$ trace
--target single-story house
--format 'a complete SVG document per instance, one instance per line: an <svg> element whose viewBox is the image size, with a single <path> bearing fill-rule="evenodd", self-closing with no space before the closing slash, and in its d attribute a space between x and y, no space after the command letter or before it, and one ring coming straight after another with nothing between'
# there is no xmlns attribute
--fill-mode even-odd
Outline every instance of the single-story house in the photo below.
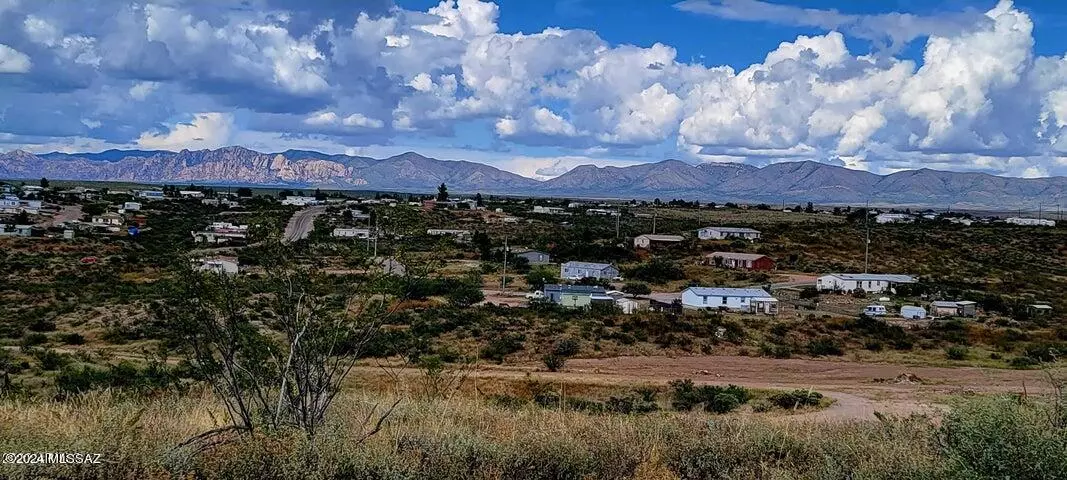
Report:
<svg viewBox="0 0 1067 480"><path fill-rule="evenodd" d="M705 256L708 264L725 268L749 270L766 271L774 270L776 266L774 260L765 255L749 253L723 252L714 252Z"/></svg>
<svg viewBox="0 0 1067 480"><path fill-rule="evenodd" d="M281 205L302 206L317 205L321 202L314 197L304 196L288 196L281 201Z"/></svg>
<svg viewBox="0 0 1067 480"><path fill-rule="evenodd" d="M124 220L122 216L115 213L105 213L91 217L91 223L95 225L117 226L123 224Z"/></svg>
<svg viewBox="0 0 1067 480"><path fill-rule="evenodd" d="M875 218L876 223L880 224L893 223L903 223L910 222L914 219L910 215L901 213L880 213Z"/></svg>
<svg viewBox="0 0 1067 480"><path fill-rule="evenodd" d="M868 293L881 293L891 289L898 284L908 284L918 282L915 278L907 275L893 274L849 273L833 273L817 278L816 288L821 291L828 291L851 292L857 290L862 290Z"/></svg>
<svg viewBox="0 0 1067 480"><path fill-rule="evenodd" d="M547 214L558 215L567 213L564 208L556 207L534 206L532 212L534 213Z"/></svg>
<svg viewBox="0 0 1067 480"><path fill-rule="evenodd" d="M212 257L200 259L200 263L199 270L227 274L237 274L239 271L239 265L237 257L221 257Z"/></svg>
<svg viewBox="0 0 1067 480"><path fill-rule="evenodd" d="M123 210L128 211L138 211L142 209L142 204L138 202L124 202L123 206Z"/></svg>
<svg viewBox="0 0 1067 480"><path fill-rule="evenodd" d="M698 230L698 237L702 240L719 240L723 239L736 238L748 240L757 240L761 238L761 232L750 228L726 227L709 226Z"/></svg>
<svg viewBox="0 0 1067 480"><path fill-rule="evenodd" d="M364 228L334 228L331 234L332 237L355 238L359 238L363 239L370 238L371 234L370 229Z"/></svg>
<svg viewBox="0 0 1067 480"><path fill-rule="evenodd" d="M161 200L165 199L165 195L163 191L148 190L138 192L138 197L141 198L155 200Z"/></svg>
<svg viewBox="0 0 1067 480"><path fill-rule="evenodd" d="M601 263L570 261L561 265L560 278L569 279L594 278L611 280L619 277L620 273L618 269L612 265Z"/></svg>
<svg viewBox="0 0 1067 480"><path fill-rule="evenodd" d="M1054 227L1057 223L1052 220L1032 218L1014 217L1010 217L1004 220L1009 224L1024 226L1041 226Z"/></svg>
<svg viewBox="0 0 1067 480"><path fill-rule="evenodd" d="M471 232L468 230L446 229L428 229L427 232L428 235L439 236L451 236L462 239L471 236Z"/></svg>
<svg viewBox="0 0 1067 480"><path fill-rule="evenodd" d="M678 243L684 241L684 237L677 235L644 234L634 238L634 247L646 249L650 248L655 244L669 244Z"/></svg>
<svg viewBox="0 0 1067 480"><path fill-rule="evenodd" d="M727 310L748 313L760 313L774 315L778 313L778 301L763 289L757 288L690 287L682 292L682 303L685 308Z"/></svg>
<svg viewBox="0 0 1067 480"><path fill-rule="evenodd" d="M924 319L927 315L927 311L923 307L907 305L900 308L900 316L906 319Z"/></svg>
<svg viewBox="0 0 1067 480"><path fill-rule="evenodd" d="M1043 316L1050 315L1053 309L1050 305L1046 304L1033 304L1028 306L1028 309L1031 315L1036 316Z"/></svg>
<svg viewBox="0 0 1067 480"><path fill-rule="evenodd" d="M943 317L943 316L958 317L974 317L976 314L977 303L972 301L935 301L931 303L931 311L934 316Z"/></svg>
<svg viewBox="0 0 1067 480"><path fill-rule="evenodd" d="M205 194L201 191L186 190L178 192L180 197L187 198L204 198Z"/></svg>
<svg viewBox="0 0 1067 480"><path fill-rule="evenodd" d="M536 251L529 251L523 252L516 255L518 257L526 258L530 265L536 265L547 264L551 263L551 256L547 253Z"/></svg>
<svg viewBox="0 0 1067 480"><path fill-rule="evenodd" d="M568 307L584 307L589 306L592 302L592 296L605 296L605 288L597 286L575 285L547 284L543 286L542 291L546 300ZM606 297L613 301L614 297Z"/></svg>

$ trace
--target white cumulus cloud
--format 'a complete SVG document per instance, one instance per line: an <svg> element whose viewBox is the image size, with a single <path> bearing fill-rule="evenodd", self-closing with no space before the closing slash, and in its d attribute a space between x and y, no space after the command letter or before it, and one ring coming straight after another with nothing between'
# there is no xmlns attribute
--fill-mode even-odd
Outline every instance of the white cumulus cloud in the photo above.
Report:
<svg viewBox="0 0 1067 480"><path fill-rule="evenodd" d="M177 150L186 149L192 150L218 148L228 144L233 126L233 119L231 115L217 112L208 112L195 115L190 123L177 123L166 132L143 132L136 142L139 147L150 149Z"/></svg>

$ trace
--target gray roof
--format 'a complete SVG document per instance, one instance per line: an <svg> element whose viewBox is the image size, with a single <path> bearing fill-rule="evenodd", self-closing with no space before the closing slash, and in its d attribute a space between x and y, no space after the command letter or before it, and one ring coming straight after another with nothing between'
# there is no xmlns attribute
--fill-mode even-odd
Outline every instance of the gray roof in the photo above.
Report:
<svg viewBox="0 0 1067 480"><path fill-rule="evenodd" d="M602 270L610 267L614 268L611 264L590 262L570 261L563 264L564 268L578 268L587 269Z"/></svg>
<svg viewBox="0 0 1067 480"><path fill-rule="evenodd" d="M652 241L682 241L685 239L683 236L677 235L650 234L644 234L639 236L635 238L645 237Z"/></svg>
<svg viewBox="0 0 1067 480"><path fill-rule="evenodd" d="M762 233L759 231L754 229L742 227L726 227L711 226L707 227L703 227L701 230L707 229L730 233Z"/></svg>
<svg viewBox="0 0 1067 480"><path fill-rule="evenodd" d="M930 304L935 307L954 308L958 307L959 303L952 301L935 301Z"/></svg>
<svg viewBox="0 0 1067 480"><path fill-rule="evenodd" d="M728 252L714 252L706 256L711 257L717 257L733 259L744 260L755 260L768 256L761 254L748 253Z"/></svg>
<svg viewBox="0 0 1067 480"><path fill-rule="evenodd" d="M558 291L562 293L585 294L605 294L605 288L597 286L578 285L546 284L543 287L543 291L547 292L552 291Z"/></svg>
<svg viewBox="0 0 1067 480"><path fill-rule="evenodd" d="M894 274L853 273L832 273L827 275L838 277L843 280L854 281L884 281L896 283L915 283L916 279L908 275Z"/></svg>
<svg viewBox="0 0 1067 480"><path fill-rule="evenodd" d="M691 291L698 296L717 296L740 297L772 297L769 293L762 289L758 288L735 288L713 287L690 287L685 290Z"/></svg>

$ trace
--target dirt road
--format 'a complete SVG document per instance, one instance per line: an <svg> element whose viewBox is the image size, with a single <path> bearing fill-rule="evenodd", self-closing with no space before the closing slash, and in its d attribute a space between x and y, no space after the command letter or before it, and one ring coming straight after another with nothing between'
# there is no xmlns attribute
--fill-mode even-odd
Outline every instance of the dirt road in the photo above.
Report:
<svg viewBox="0 0 1067 480"><path fill-rule="evenodd" d="M63 205L58 212L50 218L38 225L44 227L52 227L57 226L65 222L75 220L80 220L83 214L81 204L77 205Z"/></svg>
<svg viewBox="0 0 1067 480"><path fill-rule="evenodd" d="M691 378L695 381L722 384L732 383L752 388L786 389L811 388L835 399L835 406L807 416L822 419L872 419L875 411L901 415L919 412L934 412L945 408L941 403L945 395L975 393L1043 392L1049 390L1048 375L1043 371L909 366L877 363L865 363L843 360L781 359L725 356L697 356L693 357L623 357L604 359L574 359L567 363L567 370L589 378L612 377L643 381L665 382L677 379Z"/></svg>
<svg viewBox="0 0 1067 480"><path fill-rule="evenodd" d="M590 384L623 385L648 383L663 384L673 380L690 379L697 383L734 384L752 388L783 390L814 389L835 401L828 409L787 417L800 420L833 421L875 419L875 413L906 416L915 413L936 414L945 410L946 396L956 394L1025 392L1032 394L1049 391L1047 373L1040 371L985 369L978 368L916 367L895 364L865 363L843 360L781 359L727 356L696 356L692 357L623 357L600 359L573 359L567 362L565 372L549 373L536 363L513 366L483 366L471 374L475 378L493 378L520 381L532 374L541 380ZM1062 368L1057 373L1061 376L1067 372Z"/></svg>
<svg viewBox="0 0 1067 480"><path fill-rule="evenodd" d="M307 237L314 227L314 219L325 211L326 206L312 206L296 212L290 219L284 230L283 237L283 242L290 243Z"/></svg>

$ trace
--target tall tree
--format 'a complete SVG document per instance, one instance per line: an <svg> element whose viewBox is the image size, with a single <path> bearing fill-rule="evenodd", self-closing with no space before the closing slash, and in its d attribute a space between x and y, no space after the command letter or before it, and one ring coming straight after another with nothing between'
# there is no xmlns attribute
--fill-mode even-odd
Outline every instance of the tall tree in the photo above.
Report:
<svg viewBox="0 0 1067 480"><path fill-rule="evenodd" d="M318 269L295 261L297 251L273 238L264 242L263 276L258 278L199 271L181 261L170 297L155 307L156 320L171 342L187 354L191 366L211 387L226 409L230 425L192 438L187 444L218 444L220 436L233 431L246 433L296 427L313 437L322 427L330 406L359 357L379 331L379 327L397 303L398 297L382 293L382 283L374 276L347 286L343 294L329 288L332 282ZM399 399L372 421L373 412L365 418L365 436L378 432Z"/></svg>
<svg viewBox="0 0 1067 480"><path fill-rule="evenodd" d="M447 187L443 182L438 188L437 198L436 196L437 201L447 201L449 197Z"/></svg>
<svg viewBox="0 0 1067 480"><path fill-rule="evenodd" d="M42 177L40 181L40 187L45 188L49 188L49 182L47 178Z"/></svg>
<svg viewBox="0 0 1067 480"><path fill-rule="evenodd" d="M482 193L476 193L475 199L476 205L476 206L480 207L484 206L483 202L483 198L481 194Z"/></svg>

